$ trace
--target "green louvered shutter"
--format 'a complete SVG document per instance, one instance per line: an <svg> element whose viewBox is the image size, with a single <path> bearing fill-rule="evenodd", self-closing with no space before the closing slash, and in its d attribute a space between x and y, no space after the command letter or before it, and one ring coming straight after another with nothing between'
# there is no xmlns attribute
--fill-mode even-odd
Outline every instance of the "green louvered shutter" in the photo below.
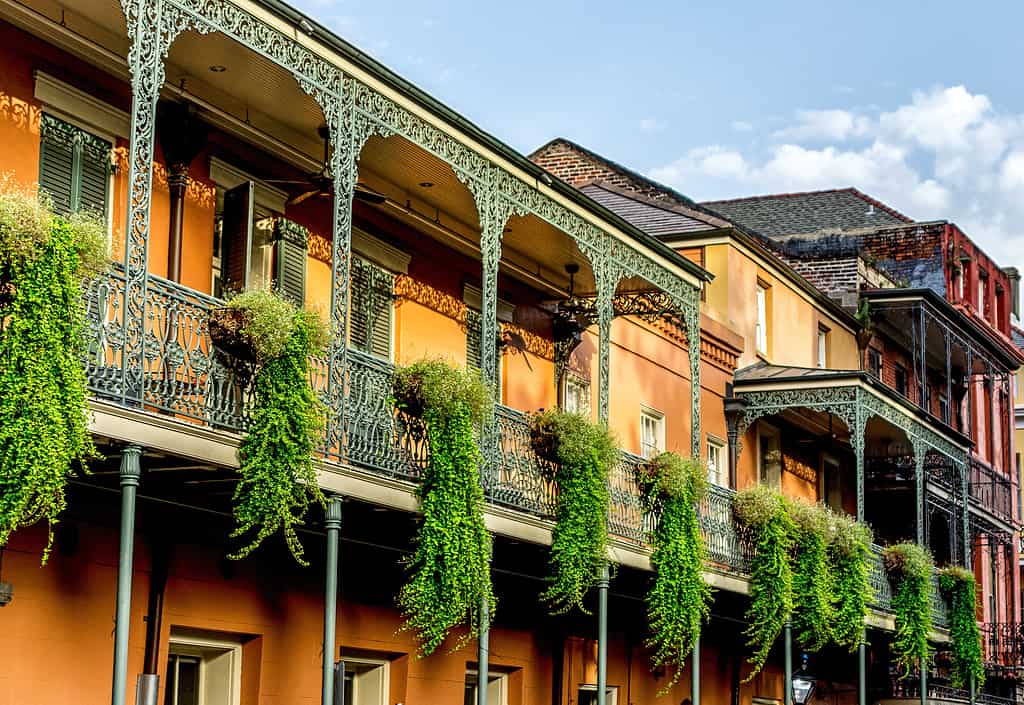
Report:
<svg viewBox="0 0 1024 705"><path fill-rule="evenodd" d="M392 356L392 322L394 303L394 275L380 267L361 258L354 256L352 260L349 321L350 331L350 345L354 348L371 354L380 358L390 360Z"/></svg>
<svg viewBox="0 0 1024 705"><path fill-rule="evenodd" d="M308 232L305 228L291 221L279 218L275 224L276 253L275 280L279 291L298 305L302 306L305 302Z"/></svg>
<svg viewBox="0 0 1024 705"><path fill-rule="evenodd" d="M466 349L467 365L476 369L480 369L482 358L481 342L482 330L481 313L475 309L469 308L466 314Z"/></svg>
<svg viewBox="0 0 1024 705"><path fill-rule="evenodd" d="M88 211L98 214L105 220L108 216L112 144L84 130L44 113L40 121L40 170L39 181L40 189L49 194L55 211L64 215L80 211Z"/></svg>

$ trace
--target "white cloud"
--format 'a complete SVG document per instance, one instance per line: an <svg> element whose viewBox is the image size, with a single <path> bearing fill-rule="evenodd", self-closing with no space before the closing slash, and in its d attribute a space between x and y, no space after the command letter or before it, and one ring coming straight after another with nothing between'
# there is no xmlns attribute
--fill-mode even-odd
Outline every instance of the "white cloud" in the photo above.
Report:
<svg viewBox="0 0 1024 705"><path fill-rule="evenodd" d="M641 130L646 132L659 131L665 129L666 125L665 123L655 118L644 118L639 121L639 126Z"/></svg>
<svg viewBox="0 0 1024 705"><path fill-rule="evenodd" d="M866 117L844 110L832 109L828 110L802 110L797 112L797 124L775 131L774 136L779 139L800 141L844 141L851 138L866 136L870 130L870 120Z"/></svg>
<svg viewBox="0 0 1024 705"><path fill-rule="evenodd" d="M764 141L765 124L746 130L731 124L739 143L699 146L651 171L650 175L699 200L853 186L920 220L947 219L956 223L1002 264L1024 268L1024 204L1024 115L1001 111L987 95L971 93L966 86L938 87L913 94L906 103L886 111L874 105L848 109L838 107L797 111Z"/></svg>
<svg viewBox="0 0 1024 705"><path fill-rule="evenodd" d="M730 126L734 131L739 132L750 132L754 130L754 126L751 122L738 120L732 122Z"/></svg>

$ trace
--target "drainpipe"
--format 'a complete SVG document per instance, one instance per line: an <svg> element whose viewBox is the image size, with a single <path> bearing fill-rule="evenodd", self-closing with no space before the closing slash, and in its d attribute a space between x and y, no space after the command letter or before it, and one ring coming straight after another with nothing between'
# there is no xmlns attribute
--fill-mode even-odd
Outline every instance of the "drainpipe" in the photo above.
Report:
<svg viewBox="0 0 1024 705"><path fill-rule="evenodd" d="M115 625L115 641L111 705L124 705L126 698L126 687L131 591L133 564L133 550L136 496L141 474L140 459L143 449L136 445L129 445L123 449L120 470L121 507L120 542L117 585Z"/></svg>
<svg viewBox="0 0 1024 705"><path fill-rule="evenodd" d="M701 698L700 677L700 650L701 648L700 635L698 634L695 640L692 651L691 668L691 699L692 705L700 705Z"/></svg>
<svg viewBox="0 0 1024 705"><path fill-rule="evenodd" d="M784 626L784 705L793 705L793 673L792 650L792 630L791 621L787 619Z"/></svg>
<svg viewBox="0 0 1024 705"><path fill-rule="evenodd" d="M169 546L162 536L151 543L153 565L151 575L147 610L145 651L143 672L138 676L136 701L138 705L157 705L159 688L159 646L164 598L168 574L169 554Z"/></svg>
<svg viewBox="0 0 1024 705"><path fill-rule="evenodd" d="M336 640L336 632L339 538L342 516L340 496L330 495L325 510L326 550L324 613L322 692L321 705L332 705L334 701L334 659Z"/></svg>
<svg viewBox="0 0 1024 705"><path fill-rule="evenodd" d="M607 675L607 628L608 606L609 568L606 562L601 568L598 583L598 656L597 671L597 705L606 705Z"/></svg>

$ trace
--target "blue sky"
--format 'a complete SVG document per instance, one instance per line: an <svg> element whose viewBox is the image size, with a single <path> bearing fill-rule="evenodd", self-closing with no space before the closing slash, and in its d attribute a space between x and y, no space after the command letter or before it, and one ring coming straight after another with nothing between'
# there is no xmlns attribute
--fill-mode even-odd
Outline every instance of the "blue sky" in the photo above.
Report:
<svg viewBox="0 0 1024 705"><path fill-rule="evenodd" d="M1002 263L1024 267L1024 93L1020 29L1024 21L1024 3L895 0L840 3L778 0L774 2L539 2L493 3L460 1L417 4L358 0L295 0L298 7L499 138L526 153L555 136L565 136L701 200L786 191L855 186L917 219L953 219Z"/></svg>

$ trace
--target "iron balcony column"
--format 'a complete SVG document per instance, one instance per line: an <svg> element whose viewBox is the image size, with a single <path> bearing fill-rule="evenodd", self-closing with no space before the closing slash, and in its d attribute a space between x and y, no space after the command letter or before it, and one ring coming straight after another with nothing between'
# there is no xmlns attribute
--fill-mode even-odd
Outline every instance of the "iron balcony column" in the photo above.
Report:
<svg viewBox="0 0 1024 705"><path fill-rule="evenodd" d="M486 596L480 599L480 621L478 641L478 652L477 705L488 705L487 690L489 675L489 606Z"/></svg>
<svg viewBox="0 0 1024 705"><path fill-rule="evenodd" d="M792 630L791 621L787 619L784 626L784 705L793 705L793 674L792 651Z"/></svg>
<svg viewBox="0 0 1024 705"><path fill-rule="evenodd" d="M332 705L334 701L334 659L336 639L337 592L339 561L339 536L342 518L341 497L332 494L328 499L325 511L326 550L324 612L322 693L321 705Z"/></svg>
<svg viewBox="0 0 1024 705"><path fill-rule="evenodd" d="M862 631L858 647L858 705L867 705L867 675L866 670L867 666L866 661L866 629Z"/></svg>
<svg viewBox="0 0 1024 705"><path fill-rule="evenodd" d="M608 606L609 568L606 562L601 568L598 583L598 642L597 665L597 705L606 705L607 675L607 628Z"/></svg>
<svg viewBox="0 0 1024 705"><path fill-rule="evenodd" d="M701 664L700 666L701 648L700 635L698 634L693 645L691 659L691 699L692 705L700 705L701 699L700 672Z"/></svg>
<svg viewBox="0 0 1024 705"><path fill-rule="evenodd" d="M131 445L123 449L120 470L121 506L120 539L117 585L115 623L115 639L111 705L124 705L126 698L127 668L131 599L136 498L141 472L140 459L142 452L141 446Z"/></svg>

